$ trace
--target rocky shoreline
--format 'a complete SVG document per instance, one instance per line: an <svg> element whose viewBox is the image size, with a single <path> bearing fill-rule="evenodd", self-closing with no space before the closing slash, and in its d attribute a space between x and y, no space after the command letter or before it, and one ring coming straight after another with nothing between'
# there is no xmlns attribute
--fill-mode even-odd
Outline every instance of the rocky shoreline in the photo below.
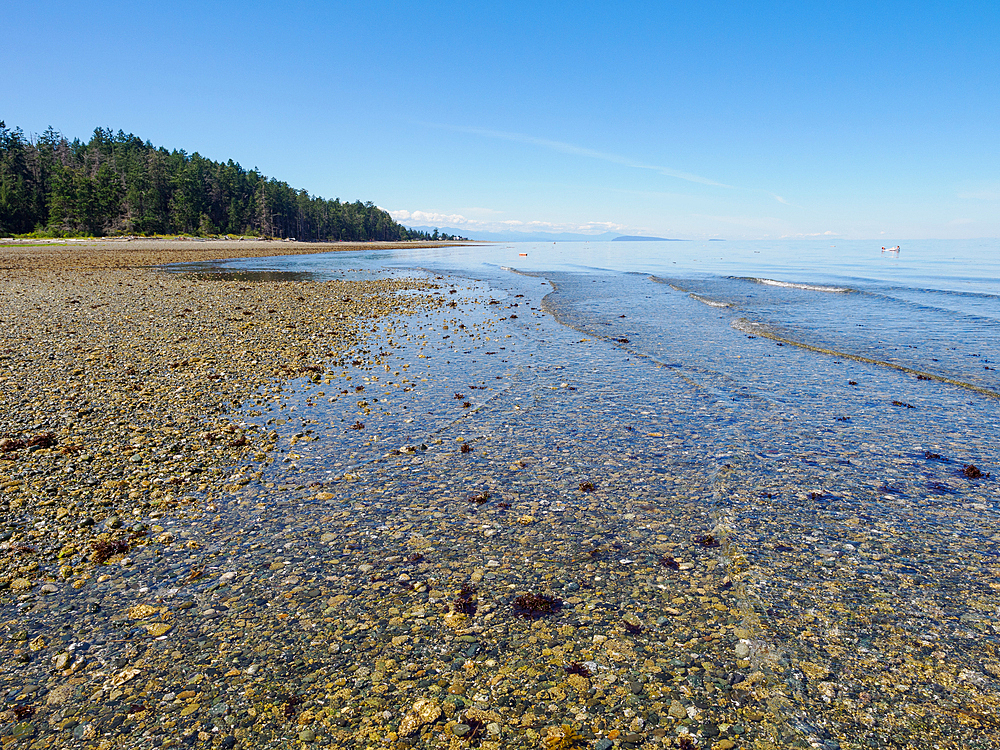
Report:
<svg viewBox="0 0 1000 750"><path fill-rule="evenodd" d="M179 541L165 528L168 518L208 516L225 488L226 470L240 463L267 462L274 437L245 425L233 411L251 399L264 404L289 378L322 377L329 363L366 357L361 326L383 315L407 313L427 303L418 296L398 297L393 292L428 286L421 282L389 280L252 284L229 281L206 281L157 271L152 265L232 257L234 243L193 243L196 247L149 242L0 247L4 280L0 298L0 499L0 551L3 561L0 577L5 636L0 645L6 666L0 679L16 693L6 700L4 744L30 739L38 747L59 745L50 713L67 703L77 684L89 684L88 673L108 666L69 649L86 637L66 627L53 632L44 614L69 591L74 607L98 609L84 597L91 584L117 575L123 561L180 544L195 550L210 540ZM330 245L291 246L287 243L238 243L240 256L329 251ZM162 617L145 628L154 637L165 635L173 626ZM197 569L184 574L194 581Z"/></svg>

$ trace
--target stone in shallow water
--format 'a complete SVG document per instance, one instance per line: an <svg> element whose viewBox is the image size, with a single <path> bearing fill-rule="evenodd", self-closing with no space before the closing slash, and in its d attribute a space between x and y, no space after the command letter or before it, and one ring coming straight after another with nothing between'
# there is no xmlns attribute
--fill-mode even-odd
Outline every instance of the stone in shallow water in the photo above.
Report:
<svg viewBox="0 0 1000 750"><path fill-rule="evenodd" d="M687 718L687 713L685 708L681 702L676 699L672 700L668 711L669 715L677 719L682 719Z"/></svg>
<svg viewBox="0 0 1000 750"><path fill-rule="evenodd" d="M145 619L159 612L158 608L145 604L139 604L130 608L127 615L132 619Z"/></svg>
<svg viewBox="0 0 1000 750"><path fill-rule="evenodd" d="M172 625L165 623L154 623L146 626L147 632L154 637L159 637L167 633L172 629Z"/></svg>

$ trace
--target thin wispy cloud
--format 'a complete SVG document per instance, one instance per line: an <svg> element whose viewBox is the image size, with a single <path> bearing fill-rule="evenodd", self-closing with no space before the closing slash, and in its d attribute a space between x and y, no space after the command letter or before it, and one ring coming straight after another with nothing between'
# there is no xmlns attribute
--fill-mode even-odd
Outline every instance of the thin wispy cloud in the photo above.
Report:
<svg viewBox="0 0 1000 750"><path fill-rule="evenodd" d="M732 186L697 175L663 166L644 163L616 154L599 151L559 141L535 137L530 135L470 127L423 123L430 127L478 135L483 137L538 146L554 151L599 160L632 168L653 171L662 175L705 185L733 189Z"/></svg>
<svg viewBox="0 0 1000 750"><path fill-rule="evenodd" d="M430 211L411 211L403 209L391 209L387 211L394 220L410 226L445 226L464 229L486 231L544 231L594 233L604 231L625 231L625 225L613 222L595 221L581 223L561 223L535 220L525 221L514 219L499 220L499 219L484 220L472 218L459 214Z"/></svg>

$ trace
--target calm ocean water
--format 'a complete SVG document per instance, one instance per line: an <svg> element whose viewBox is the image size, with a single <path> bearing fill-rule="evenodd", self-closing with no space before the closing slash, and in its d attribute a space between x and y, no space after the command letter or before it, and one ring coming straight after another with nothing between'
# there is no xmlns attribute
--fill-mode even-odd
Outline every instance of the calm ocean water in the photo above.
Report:
<svg viewBox="0 0 1000 750"><path fill-rule="evenodd" d="M344 269L424 269L479 278L503 289L515 271L545 276L560 282L554 306L579 326L604 325L596 310L606 313L613 304L627 320L642 317L642 331L629 324L620 325L632 348L654 354L663 350L665 338L675 338L683 311L677 309L677 294L718 310L711 327L731 325L738 318L761 324L797 342L896 364L1000 392L1000 289L1000 240L943 241L931 240L908 242L898 253L883 252L877 241L811 241L526 243L319 255L229 262L226 269L252 268L307 274L314 278L343 278ZM682 349L670 354L674 358L697 357Z"/></svg>
<svg viewBox="0 0 1000 750"><path fill-rule="evenodd" d="M939 711L944 690L952 704L988 716L1000 698L1000 603L995 584L1000 565L1000 241L911 241L897 253L882 253L879 242L814 240L769 242L527 243L234 260L201 268L247 278L340 279L380 273L427 275L469 302L461 329L447 308L382 333L411 370L387 360L384 379L362 371L367 393L390 399L367 411L365 435L332 430L330 447L295 453L293 464L302 484L355 467L382 484L387 447L468 439L493 446L505 459L479 464L484 477L502 473L512 457L534 457L552 473L519 496L578 513L561 534L630 547L629 559L677 534L689 539L710 529L722 540L742 623L733 658L739 669L760 669L773 689L766 703L791 732L817 747L896 736L908 748L955 730L946 711L933 721L922 719ZM290 435L308 426L350 424L356 418L354 400L312 399L305 384L259 420ZM605 496L601 519L557 483L581 470L620 489ZM407 479L417 495L467 483L470 477L443 457L426 484ZM662 611L657 592L621 591L619 607ZM474 409L455 415L459 389ZM639 493L646 499L644 522L633 514ZM894 683L877 680L891 669Z"/></svg>

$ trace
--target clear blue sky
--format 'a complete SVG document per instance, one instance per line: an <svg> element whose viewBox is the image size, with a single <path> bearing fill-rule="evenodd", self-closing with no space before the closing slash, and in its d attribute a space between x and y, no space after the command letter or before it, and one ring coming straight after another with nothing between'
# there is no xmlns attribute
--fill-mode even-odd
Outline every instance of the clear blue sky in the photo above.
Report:
<svg viewBox="0 0 1000 750"><path fill-rule="evenodd" d="M4 5L0 118L32 134L53 126L69 137L88 139L96 126L131 132L158 145L236 162L328 198L372 200L408 225L452 226L468 230L611 231L677 237L749 238L816 235L886 239L1000 236L1000 2L661 2L621 5L586 2L256 2L84 3L61 0L11 0Z"/></svg>

